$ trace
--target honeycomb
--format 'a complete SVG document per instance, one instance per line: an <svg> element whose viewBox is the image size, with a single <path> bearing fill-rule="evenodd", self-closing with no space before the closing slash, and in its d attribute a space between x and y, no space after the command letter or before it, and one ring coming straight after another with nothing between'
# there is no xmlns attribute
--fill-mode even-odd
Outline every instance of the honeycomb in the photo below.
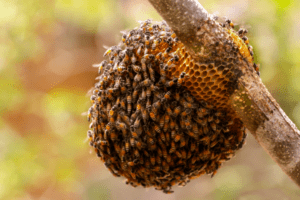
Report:
<svg viewBox="0 0 300 200"><path fill-rule="evenodd" d="M127 179L126 183L134 186L153 187L166 193L172 193L171 187L175 185L185 186L190 180L204 174L214 175L222 164L233 156L237 150L243 146L246 135L243 123L228 106L229 96L234 90L236 78L232 70L236 64L246 59L252 63L253 53L242 33L235 33L231 27L231 22L224 24L215 24L231 37L232 44L221 41L214 42L217 50L212 51L204 45L201 49L200 58L195 61L165 21L154 23L150 20L140 22L140 26L128 32L123 34L121 43L108 49L103 56L108 57L97 66L99 75L91 96L92 105L88 112L88 119L91 123L87 134L90 144L111 173L117 177L121 176ZM228 54L228 49L235 54Z"/></svg>

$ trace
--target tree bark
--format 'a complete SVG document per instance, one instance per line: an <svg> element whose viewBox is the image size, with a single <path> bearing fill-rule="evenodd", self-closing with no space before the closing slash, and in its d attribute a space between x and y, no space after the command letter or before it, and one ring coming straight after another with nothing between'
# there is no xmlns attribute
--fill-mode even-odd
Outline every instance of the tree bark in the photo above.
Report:
<svg viewBox="0 0 300 200"><path fill-rule="evenodd" d="M236 112L247 128L254 136L259 143L267 152L271 157L292 180L300 187L300 133L296 126L287 116L276 101L270 94L253 68L250 60L245 58L239 65L235 67L233 71L237 78L235 90L231 93L229 104ZM227 33L215 26L216 23L213 16L207 13L207 12L198 1L194 0L148 0L173 30L195 59L203 54L203 46L206 51L211 51L217 46L211 44L211 37L218 37L224 40L230 40Z"/></svg>

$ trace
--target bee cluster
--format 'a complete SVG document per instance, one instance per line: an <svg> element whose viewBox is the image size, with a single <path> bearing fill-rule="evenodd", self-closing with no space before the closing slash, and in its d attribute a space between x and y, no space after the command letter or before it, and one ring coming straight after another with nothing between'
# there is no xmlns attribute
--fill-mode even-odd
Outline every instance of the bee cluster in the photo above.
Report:
<svg viewBox="0 0 300 200"><path fill-rule="evenodd" d="M171 187L176 184L183 186L192 179L206 173L213 176L224 161L228 161L243 144L246 136L245 129L241 121L216 106L223 99L230 77L222 71L224 66L216 66L212 63L205 63L199 64L194 62L169 26L164 21L160 23L152 23L151 20L145 20L138 28L123 34L121 43L108 49L104 54L108 59L95 66L99 67L99 81L95 85L91 97L92 105L88 112L88 119L91 123L87 134L91 145L109 170L114 176L127 178L126 183L134 186L153 187L166 193L171 193ZM193 94L196 90L201 93ZM211 93L210 89L215 92Z"/></svg>

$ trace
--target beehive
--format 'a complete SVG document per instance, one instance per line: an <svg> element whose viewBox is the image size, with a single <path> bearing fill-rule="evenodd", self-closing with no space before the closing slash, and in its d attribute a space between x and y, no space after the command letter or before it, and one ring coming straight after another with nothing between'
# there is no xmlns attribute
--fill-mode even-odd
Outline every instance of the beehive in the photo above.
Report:
<svg viewBox="0 0 300 200"><path fill-rule="evenodd" d="M95 84L91 98L92 105L88 112L88 120L91 121L88 137L91 145L113 175L126 177L128 184L135 186L154 187L166 193L171 193L171 187L176 184L183 186L192 179L206 173L214 175L223 162L230 159L243 144L246 136L245 129L242 123L233 112L228 110L228 98L234 84L233 74L230 69L240 57L214 60L211 55L205 55L196 62L186 50L175 34L165 22L156 23L146 20L139 25L141 26L123 34L121 43L108 49L104 54L108 59L95 66L99 67L99 81ZM246 44L241 40L237 40L236 35L231 29L224 26L229 36L241 46L236 50L243 52L242 56L251 56L249 51L245 53Z"/></svg>

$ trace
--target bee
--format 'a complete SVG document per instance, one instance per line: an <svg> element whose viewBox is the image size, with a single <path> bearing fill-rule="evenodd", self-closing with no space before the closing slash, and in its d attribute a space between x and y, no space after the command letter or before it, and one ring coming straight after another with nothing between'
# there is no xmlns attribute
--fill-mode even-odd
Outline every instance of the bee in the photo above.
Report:
<svg viewBox="0 0 300 200"><path fill-rule="evenodd" d="M114 143L114 148L117 153L120 154L121 152L121 148L117 142Z"/></svg>
<svg viewBox="0 0 300 200"><path fill-rule="evenodd" d="M94 111L92 107L90 107L88 111L87 119L90 123L92 117L93 111Z"/></svg>
<svg viewBox="0 0 300 200"><path fill-rule="evenodd" d="M245 36L243 36L242 39L247 46L249 43L249 41L247 37Z"/></svg>
<svg viewBox="0 0 300 200"><path fill-rule="evenodd" d="M171 53L170 52L172 49L172 47L170 46L165 50L165 54Z"/></svg>
<svg viewBox="0 0 300 200"><path fill-rule="evenodd" d="M158 127L155 123L153 127L154 129L157 133L161 133L161 131L159 127L159 125Z"/></svg>
<svg viewBox="0 0 300 200"><path fill-rule="evenodd" d="M150 37L151 36L147 35L145 37L145 46L147 49L150 48Z"/></svg>
<svg viewBox="0 0 300 200"><path fill-rule="evenodd" d="M234 25L231 20L227 19L226 22L226 24L227 22L229 26L233 29L234 27Z"/></svg>
<svg viewBox="0 0 300 200"><path fill-rule="evenodd" d="M102 74L104 70L105 66L106 68L107 62L105 59L104 62L103 60L100 64L94 65L92 66L96 67L100 67L98 69L98 74Z"/></svg>
<svg viewBox="0 0 300 200"><path fill-rule="evenodd" d="M123 131L121 132L125 132L127 128L126 124L121 122L116 122L116 127L117 129Z"/></svg>
<svg viewBox="0 0 300 200"><path fill-rule="evenodd" d="M181 155L180 151L176 150L178 151L175 151L175 153L178 158L182 158L182 153ZM177 164L178 164L178 163L177 162Z"/></svg>
<svg viewBox="0 0 300 200"><path fill-rule="evenodd" d="M139 73L137 73L134 78L135 83L136 82L140 82L142 78L141 74Z"/></svg>
<svg viewBox="0 0 300 200"><path fill-rule="evenodd" d="M142 94L141 92L140 99L138 99L142 102L144 102L145 101L147 96L146 97L146 92L143 88L142 90Z"/></svg>
<svg viewBox="0 0 300 200"><path fill-rule="evenodd" d="M163 127L163 131L166 132L167 132L167 131L169 128L169 123L165 123Z"/></svg>
<svg viewBox="0 0 300 200"><path fill-rule="evenodd" d="M171 142L171 147L169 151L170 154L174 153L176 150L176 146L174 141ZM169 154L168 156L170 156ZM168 159L168 158L167 157L167 159ZM167 160L167 162L168 162L168 161Z"/></svg>
<svg viewBox="0 0 300 200"><path fill-rule="evenodd" d="M210 140L209 136L206 136L200 139L200 141L204 143L206 145L208 145L210 142Z"/></svg>
<svg viewBox="0 0 300 200"><path fill-rule="evenodd" d="M134 161L130 161L126 164L129 164L127 165L131 167L135 166L136 163ZM133 172L132 174L134 174Z"/></svg>
<svg viewBox="0 0 300 200"><path fill-rule="evenodd" d="M209 130L207 126L206 125L201 128L203 128L203 132L204 134L208 134Z"/></svg>
<svg viewBox="0 0 300 200"><path fill-rule="evenodd" d="M126 139L125 142L125 148L126 152L129 152L130 148L130 144L129 139Z"/></svg>
<svg viewBox="0 0 300 200"><path fill-rule="evenodd" d="M137 102L136 107L136 112L138 115L141 111L142 105L142 101L140 98Z"/></svg>
<svg viewBox="0 0 300 200"><path fill-rule="evenodd" d="M131 124L133 124L138 116L138 113L135 112L131 115L130 120Z"/></svg>
<svg viewBox="0 0 300 200"><path fill-rule="evenodd" d="M120 78L116 80L114 87L115 89L119 89L120 87L121 79Z"/></svg>
<svg viewBox="0 0 300 200"><path fill-rule="evenodd" d="M122 148L120 152L119 156L122 162L124 162L125 158L126 150L125 151L125 146L122 146Z"/></svg>
<svg viewBox="0 0 300 200"><path fill-rule="evenodd" d="M146 79L140 83L140 87L149 87L152 83L152 81L148 78Z"/></svg>
<svg viewBox="0 0 300 200"><path fill-rule="evenodd" d="M132 136L130 139L130 145L133 147L135 147L135 140Z"/></svg>
<svg viewBox="0 0 300 200"><path fill-rule="evenodd" d="M128 88L132 87L131 86L131 83L129 75L127 75L126 78L126 82L125 83Z"/></svg>
<svg viewBox="0 0 300 200"><path fill-rule="evenodd" d="M147 124L149 117L147 110L148 109L146 109L142 106L141 110L142 114L142 119L143 117L144 124Z"/></svg>
<svg viewBox="0 0 300 200"><path fill-rule="evenodd" d="M129 126L130 124L130 120L128 116L126 115L125 115L124 111L122 111L119 113L124 122Z"/></svg>
<svg viewBox="0 0 300 200"><path fill-rule="evenodd" d="M185 80L186 73L184 72L182 72L179 77L177 83L178 86L180 86L184 84Z"/></svg>
<svg viewBox="0 0 300 200"><path fill-rule="evenodd" d="M124 110L126 109L126 97L124 98L120 101L120 108Z"/></svg>
<svg viewBox="0 0 300 200"><path fill-rule="evenodd" d="M151 108L152 106L150 98L148 98L146 104L146 108L148 111L149 113L151 110Z"/></svg>
<svg viewBox="0 0 300 200"><path fill-rule="evenodd" d="M163 148L162 150L162 154L165 159L167 159L168 153L166 148Z"/></svg>
<svg viewBox="0 0 300 200"><path fill-rule="evenodd" d="M216 140L210 143L210 148L212 148L217 145L218 141L219 140Z"/></svg>
<svg viewBox="0 0 300 200"><path fill-rule="evenodd" d="M255 62L253 65L253 66L258 75L259 77L260 75L259 68L259 64L258 66Z"/></svg>
<svg viewBox="0 0 300 200"><path fill-rule="evenodd" d="M116 131L111 131L110 136L110 138L113 142L117 140L118 136L115 132Z"/></svg>
<svg viewBox="0 0 300 200"><path fill-rule="evenodd" d="M169 123L170 119L170 114L169 116L167 112L164 116L164 121L165 125L167 123Z"/></svg>
<svg viewBox="0 0 300 200"><path fill-rule="evenodd" d="M173 117L176 118L181 112L181 106L177 106L174 110Z"/></svg>
<svg viewBox="0 0 300 200"><path fill-rule="evenodd" d="M87 136L89 140L90 141L94 140L94 135L93 131L89 130L87 132Z"/></svg>
<svg viewBox="0 0 300 200"><path fill-rule="evenodd" d="M165 122L164 117L164 115L160 118L159 123L160 128L163 128Z"/></svg>
<svg viewBox="0 0 300 200"><path fill-rule="evenodd" d="M177 83L177 80L179 79L175 78L173 80L169 81L168 80L165 84L166 87L170 87Z"/></svg>
<svg viewBox="0 0 300 200"><path fill-rule="evenodd" d="M134 123L133 127L135 128L133 129L138 129L140 127L141 123L140 124L141 118L142 117L137 117L137 118Z"/></svg>
<svg viewBox="0 0 300 200"><path fill-rule="evenodd" d="M140 140L137 140L136 145L136 146L140 151L142 149L144 145L143 144Z"/></svg>
<svg viewBox="0 0 300 200"><path fill-rule="evenodd" d="M150 157L151 166L152 164L154 167L155 163L155 159L156 160L154 155L152 154Z"/></svg>
<svg viewBox="0 0 300 200"><path fill-rule="evenodd" d="M140 156L140 154L138 150L136 148L134 151L134 156L137 158L141 157Z"/></svg>
<svg viewBox="0 0 300 200"><path fill-rule="evenodd" d="M130 129L131 131L131 135L133 138L138 139L139 137L138 133L134 130L133 126L132 125Z"/></svg>
<svg viewBox="0 0 300 200"><path fill-rule="evenodd" d="M141 56L142 51L144 48L144 44L140 44L138 49L137 52L137 56Z"/></svg>
<svg viewBox="0 0 300 200"><path fill-rule="evenodd" d="M125 73L127 71L125 66L122 64L123 65L118 65L120 66L116 67L117 71L121 74ZM117 63L116 64L117 66Z"/></svg>
<svg viewBox="0 0 300 200"><path fill-rule="evenodd" d="M171 99L171 93L172 95L171 91L169 91L165 93L162 99L163 103L164 102L168 100L169 102Z"/></svg>
<svg viewBox="0 0 300 200"><path fill-rule="evenodd" d="M173 114L172 110L169 105L166 105L166 111L169 116L173 116Z"/></svg>
<svg viewBox="0 0 300 200"><path fill-rule="evenodd" d="M125 33L122 35L122 42L125 43L127 36Z"/></svg>
<svg viewBox="0 0 300 200"><path fill-rule="evenodd" d="M174 141L177 142L180 140L181 136L180 134L176 134L174 138Z"/></svg>
<svg viewBox="0 0 300 200"><path fill-rule="evenodd" d="M172 118L170 121L170 129L172 129L172 131L175 127L175 122Z"/></svg>
<svg viewBox="0 0 300 200"><path fill-rule="evenodd" d="M146 95L148 99L151 97L151 88L149 86L146 90Z"/></svg>
<svg viewBox="0 0 300 200"><path fill-rule="evenodd" d="M158 109L160 109L161 105L161 101L159 100L155 102L152 106L153 108L157 110Z"/></svg>
<svg viewBox="0 0 300 200"><path fill-rule="evenodd" d="M167 69L166 71L167 67L166 69L165 66L161 63L159 67L160 71L160 72L161 77L166 77L166 73Z"/></svg>
<svg viewBox="0 0 300 200"><path fill-rule="evenodd" d="M185 121L185 126L187 130L188 128L188 130L192 129L191 120L188 116Z"/></svg>
<svg viewBox="0 0 300 200"><path fill-rule="evenodd" d="M141 67L137 65L132 65L132 69L137 73L140 73L141 71Z"/></svg>
<svg viewBox="0 0 300 200"><path fill-rule="evenodd" d="M137 88L135 88L132 94L132 98L133 102L136 102L138 95L138 93L139 89Z"/></svg>
<svg viewBox="0 0 300 200"><path fill-rule="evenodd" d="M157 46L158 46L161 41L161 38L156 38L158 39L154 39L152 46L152 50L155 50Z"/></svg>
<svg viewBox="0 0 300 200"><path fill-rule="evenodd" d="M238 32L239 36L242 37L249 32L245 29L241 28L240 28Z"/></svg>
<svg viewBox="0 0 300 200"><path fill-rule="evenodd" d="M211 122L213 123L210 123L210 127L211 127L213 131L216 131L217 127L215 123Z"/></svg>
<svg viewBox="0 0 300 200"><path fill-rule="evenodd" d="M154 139L152 137L148 137L147 140L148 144L154 145L155 143Z"/></svg>
<svg viewBox="0 0 300 200"><path fill-rule="evenodd" d="M181 137L180 140L180 148L184 147L186 145L186 141L184 137Z"/></svg>
<svg viewBox="0 0 300 200"><path fill-rule="evenodd" d="M109 56L107 55L111 55L109 54L113 51L112 50L110 47L109 49L107 49L103 56L104 57Z"/></svg>

